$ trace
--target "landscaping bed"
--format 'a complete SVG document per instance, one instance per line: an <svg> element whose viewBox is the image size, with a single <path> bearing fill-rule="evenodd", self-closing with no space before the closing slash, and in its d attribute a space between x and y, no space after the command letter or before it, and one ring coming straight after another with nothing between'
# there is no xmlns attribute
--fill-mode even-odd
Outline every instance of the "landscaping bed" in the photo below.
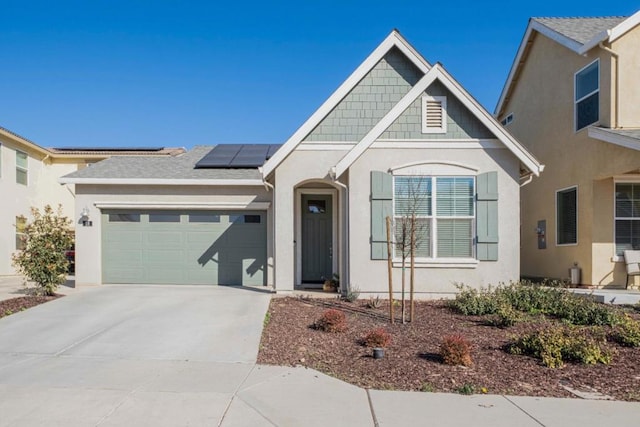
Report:
<svg viewBox="0 0 640 427"><path fill-rule="evenodd" d="M565 327L566 321L544 314L527 315L512 326L500 328L489 324L490 316L464 315L450 307L443 301L423 301L415 303L415 321L402 325L398 318L392 326L388 319L388 301L381 301L378 308L368 308L368 301L358 300L351 303L335 299L291 298L273 298L267 315L258 358L258 363L279 365L310 367L361 387L394 390L456 392L465 394L480 393L559 397L577 397L565 388L599 393L620 400L640 401L640 348L623 346L609 339L605 342L612 355L611 363L581 364L568 362L557 368L550 368L534 357L511 354L507 348L516 338L551 327ZM471 367L443 364L440 347L445 336L460 335L471 344ZM326 309L335 308L345 313L347 328L345 332L331 333L313 327ZM370 331L381 326L392 336L383 359L373 359L372 348L363 345L363 340ZM638 320L639 312L631 308L615 309L617 313L628 312L632 319ZM610 326L591 327L608 337L614 329Z"/></svg>
<svg viewBox="0 0 640 427"><path fill-rule="evenodd" d="M38 305L61 297L63 295L56 295L52 296L28 296L18 297L6 300L0 301L0 318L19 312Z"/></svg>

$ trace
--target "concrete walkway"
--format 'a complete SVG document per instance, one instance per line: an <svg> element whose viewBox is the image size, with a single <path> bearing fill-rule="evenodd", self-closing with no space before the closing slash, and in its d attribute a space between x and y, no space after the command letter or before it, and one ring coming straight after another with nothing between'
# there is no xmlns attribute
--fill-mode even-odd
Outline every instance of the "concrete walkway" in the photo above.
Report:
<svg viewBox="0 0 640 427"><path fill-rule="evenodd" d="M0 301L20 297L27 295L30 289L34 289L31 284L28 288L24 284L24 277L15 275L17 276L0 276ZM70 275L64 285L60 286L56 292L63 295L69 295L76 292L75 283L75 277Z"/></svg>
<svg viewBox="0 0 640 427"><path fill-rule="evenodd" d="M602 426L637 426L640 418L640 403L500 396L492 395L464 396L452 394L363 390L310 369L255 365L263 319L270 299L270 294L237 288L179 286L103 286L77 290L67 297L0 319L0 426L221 426L225 427L260 426L539 426L577 427Z"/></svg>

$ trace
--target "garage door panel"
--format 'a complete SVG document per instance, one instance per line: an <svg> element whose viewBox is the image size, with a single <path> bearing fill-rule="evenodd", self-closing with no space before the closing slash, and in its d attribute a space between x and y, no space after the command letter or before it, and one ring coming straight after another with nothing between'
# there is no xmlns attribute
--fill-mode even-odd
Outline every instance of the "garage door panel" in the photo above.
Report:
<svg viewBox="0 0 640 427"><path fill-rule="evenodd" d="M108 222L108 212L103 212L103 279L104 283L215 284L244 285L257 286L266 284L266 229L264 212L211 211L201 212L179 212L181 222L149 222L149 212L121 211L140 216L140 222ZM260 223L244 223L247 214L252 215L248 220L255 221L258 215ZM163 212L170 216L172 212ZM234 217L237 222L230 222Z"/></svg>

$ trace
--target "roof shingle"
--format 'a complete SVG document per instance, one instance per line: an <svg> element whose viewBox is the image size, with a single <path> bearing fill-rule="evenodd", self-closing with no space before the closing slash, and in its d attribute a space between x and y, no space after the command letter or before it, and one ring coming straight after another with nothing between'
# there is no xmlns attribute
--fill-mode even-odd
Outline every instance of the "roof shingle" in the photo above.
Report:
<svg viewBox="0 0 640 427"><path fill-rule="evenodd" d="M616 16L618 17L579 17L561 18L537 17L531 19L545 26L551 30L561 35L571 39L581 44L587 43L598 34L606 30L614 28L628 17Z"/></svg>

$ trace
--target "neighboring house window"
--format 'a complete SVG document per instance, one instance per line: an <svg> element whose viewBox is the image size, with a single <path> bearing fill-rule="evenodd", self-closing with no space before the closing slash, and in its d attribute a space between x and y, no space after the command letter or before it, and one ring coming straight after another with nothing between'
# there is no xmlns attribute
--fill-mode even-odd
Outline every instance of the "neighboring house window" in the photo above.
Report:
<svg viewBox="0 0 640 427"><path fill-rule="evenodd" d="M437 177L415 176L395 176L394 181L394 222L396 242L403 240L403 234L408 248L409 242L411 217L415 214L416 245L415 258L473 258L473 243L475 216L474 177ZM396 257L401 257L401 252L396 247Z"/></svg>
<svg viewBox="0 0 640 427"><path fill-rule="evenodd" d="M15 244L16 250L22 250L26 248L26 236L25 232L26 226L26 217L22 216L16 216L15 221L16 221L15 225L16 229Z"/></svg>
<svg viewBox="0 0 640 427"><path fill-rule="evenodd" d="M447 117L446 113L447 105L447 101L445 96L428 96L426 95L422 97L422 133L447 133Z"/></svg>
<svg viewBox="0 0 640 427"><path fill-rule="evenodd" d="M506 126L512 123L514 118L514 114L513 113L509 113L505 118L501 120L501 124L504 126Z"/></svg>
<svg viewBox="0 0 640 427"><path fill-rule="evenodd" d="M573 244L577 244L577 186L565 189L556 192L556 212L557 230L556 237L558 245Z"/></svg>
<svg viewBox="0 0 640 427"><path fill-rule="evenodd" d="M576 131L596 122L599 120L599 60L596 60L579 71L575 75L575 127Z"/></svg>
<svg viewBox="0 0 640 427"><path fill-rule="evenodd" d="M640 183L615 183L615 245L616 255L623 256L623 251L632 249L636 250L640 249Z"/></svg>
<svg viewBox="0 0 640 427"><path fill-rule="evenodd" d="M28 185L28 157L26 153L20 151L16 151L16 183L24 185Z"/></svg>

